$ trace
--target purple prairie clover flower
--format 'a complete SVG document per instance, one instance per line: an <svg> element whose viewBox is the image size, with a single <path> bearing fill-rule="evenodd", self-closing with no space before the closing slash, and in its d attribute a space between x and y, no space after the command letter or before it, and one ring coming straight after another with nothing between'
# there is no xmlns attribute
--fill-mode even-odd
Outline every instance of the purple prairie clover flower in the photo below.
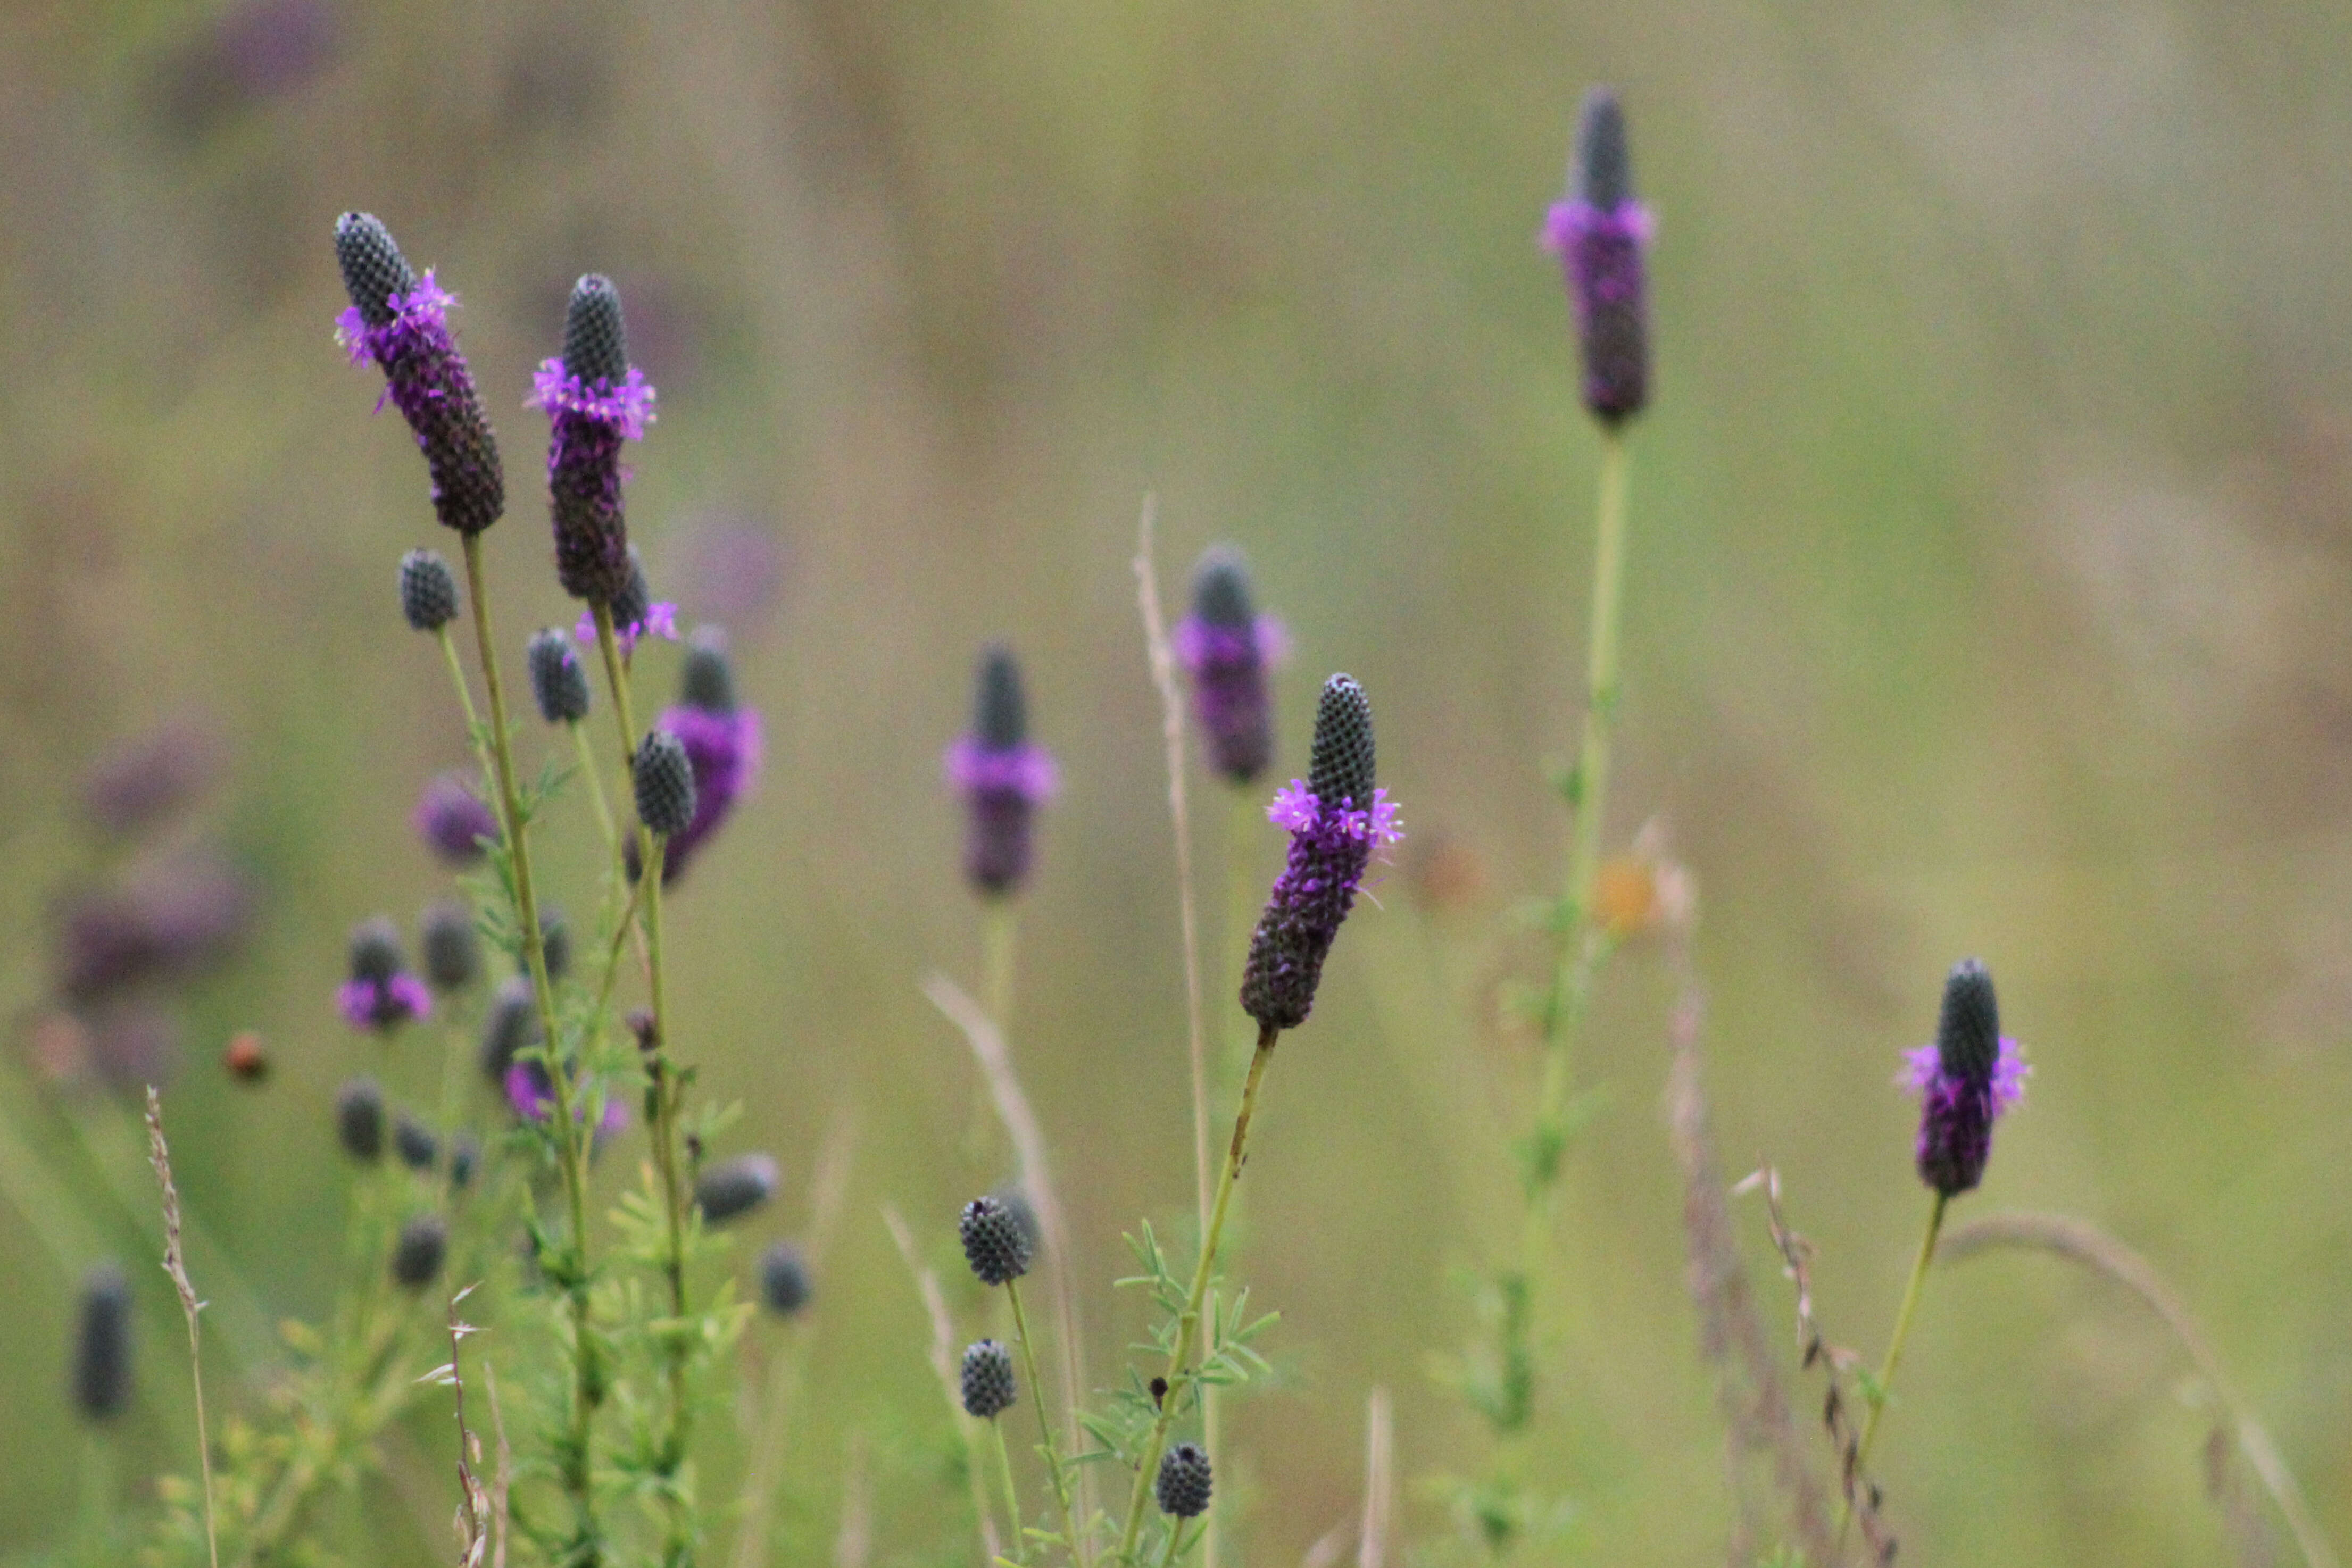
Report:
<svg viewBox="0 0 2352 1568"><path fill-rule="evenodd" d="M421 795L411 821L419 836L445 864L461 868L479 862L485 856L483 841L496 841L500 835L496 815L459 774L446 773L430 779Z"/></svg>
<svg viewBox="0 0 2352 1568"><path fill-rule="evenodd" d="M653 601L639 550L633 544L625 549L630 571L625 591L609 605L617 644L625 659L631 655L641 638L651 636L672 642L678 640L674 602ZM592 646L597 642L593 611L583 611L573 632L579 642Z"/></svg>
<svg viewBox="0 0 2352 1568"><path fill-rule="evenodd" d="M1623 113L1612 90L1595 87L1584 100L1570 196L1549 208L1541 235L1544 246L1559 256L1577 319L1584 364L1584 401L1595 417L1612 427L1642 410L1647 402L1649 371L1645 256L1654 229L1651 213L1633 196Z"/></svg>
<svg viewBox="0 0 2352 1568"><path fill-rule="evenodd" d="M556 1094L545 1065L535 1058L515 1061L505 1073L503 1090L510 1110L520 1120L544 1122L555 1109ZM600 1139L625 1130L629 1124L629 1112L621 1095L608 1095L595 1132ZM585 1118L585 1103L575 1108L575 1119ZM587 1086L584 1081L580 1086L584 1103Z"/></svg>
<svg viewBox="0 0 2352 1568"><path fill-rule="evenodd" d="M58 989L70 1001L85 1004L145 986L193 978L219 963L234 950L249 922L253 895L247 880L228 863L210 854L196 852L148 870L121 884L77 890L59 904L58 953Z"/></svg>
<svg viewBox="0 0 2352 1568"><path fill-rule="evenodd" d="M1271 761L1274 742L1266 676L1287 654L1286 638L1278 620L1255 614L1245 565L1238 550L1221 545L1205 553L1194 570L1191 612L1173 629L1172 650L1192 676L1196 715L1214 769L1237 786L1252 783Z"/></svg>
<svg viewBox="0 0 2352 1568"><path fill-rule="evenodd" d="M568 593L587 602L611 605L625 597L630 576L619 455L624 440L641 440L654 415L655 391L627 361L625 328L617 292L608 278L592 273L578 279L568 305L562 356L541 363L529 403L547 411L552 420L548 470L558 578Z"/></svg>
<svg viewBox="0 0 2352 1568"><path fill-rule="evenodd" d="M1250 942L1240 996L1242 1007L1267 1030L1296 1028L1308 1018L1325 959L1375 853L1402 838L1396 807L1375 784L1375 756L1370 706L1360 686L1350 675L1334 674L1325 684L1318 704L1308 780L1292 782L1276 794L1267 816L1292 834L1287 859Z"/></svg>
<svg viewBox="0 0 2352 1568"><path fill-rule="evenodd" d="M1909 1051L1896 1083L1919 1096L1923 1106L1915 1157L1923 1182L1947 1199L1977 1187L1989 1160L1993 1126L2000 1115L2021 1100L2030 1071L2017 1040L2000 1033L1997 1001L1990 975L1979 960L1969 958L1956 964L1947 978L1936 1041Z"/></svg>
<svg viewBox="0 0 2352 1568"><path fill-rule="evenodd" d="M384 397L401 410L427 463L435 507L441 522L467 536L478 535L499 519L504 507L503 474L498 449L466 361L457 347L446 319L456 298L440 287L429 268L419 279L382 223L372 215L351 211L338 219L335 236L338 258L352 305L339 317L338 336L354 364L373 361L387 377Z"/></svg>
<svg viewBox="0 0 2352 1568"><path fill-rule="evenodd" d="M89 768L79 782L79 801L85 817L103 831L119 836L131 835L161 821L203 795L220 776L225 759L223 744L209 727L193 719L172 720L112 749Z"/></svg>
<svg viewBox="0 0 2352 1568"><path fill-rule="evenodd" d="M355 927L350 940L350 978L337 990L337 1007L352 1028L386 1034L404 1022L430 1016L432 994L423 980L405 971L396 925L381 916Z"/></svg>
<svg viewBox="0 0 2352 1568"><path fill-rule="evenodd" d="M1032 821L1035 808L1054 795L1059 778L1051 754L1027 738L1025 703L1017 663L1008 646L994 643L984 650L979 668L972 730L950 745L944 760L948 782L964 797L968 812L965 864L967 877L984 896L1001 896L1015 892L1026 878L1032 859Z"/></svg>
<svg viewBox="0 0 2352 1568"><path fill-rule="evenodd" d="M719 828L736 803L755 783L763 758L761 728L756 711L736 705L731 674L715 628L701 628L695 632L682 675L680 705L664 711L656 727L675 736L684 748L694 778L694 811L687 825L668 839L664 860L664 884L675 882L698 847Z"/></svg>

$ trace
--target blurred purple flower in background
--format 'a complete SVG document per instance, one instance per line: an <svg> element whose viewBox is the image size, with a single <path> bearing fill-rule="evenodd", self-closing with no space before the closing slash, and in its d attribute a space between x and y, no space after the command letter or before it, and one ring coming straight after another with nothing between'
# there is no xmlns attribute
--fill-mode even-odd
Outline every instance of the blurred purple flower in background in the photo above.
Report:
<svg viewBox="0 0 2352 1568"><path fill-rule="evenodd" d="M172 720L117 746L85 771L79 791L83 813L94 825L113 835L129 835L157 824L203 795L220 778L226 751L215 731L194 719Z"/></svg>
<svg viewBox="0 0 2352 1568"><path fill-rule="evenodd" d="M411 820L419 837L445 864L460 868L478 863L486 853L484 841L496 842L499 836L498 820L489 806L477 795L461 774L443 773L427 781Z"/></svg>

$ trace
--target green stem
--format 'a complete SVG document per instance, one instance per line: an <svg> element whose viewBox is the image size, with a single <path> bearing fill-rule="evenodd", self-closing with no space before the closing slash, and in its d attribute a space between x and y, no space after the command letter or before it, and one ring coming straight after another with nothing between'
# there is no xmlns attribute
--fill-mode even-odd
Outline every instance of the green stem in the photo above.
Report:
<svg viewBox="0 0 2352 1568"><path fill-rule="evenodd" d="M1017 1489L1001 1420L992 1419L987 1424L991 1432L997 1458L1011 1537L1010 1549L1013 1562L1024 1564L1027 1560L1027 1546L1019 1507Z"/></svg>
<svg viewBox="0 0 2352 1568"><path fill-rule="evenodd" d="M1864 1472L1879 1422L1891 1394L1893 1381L1933 1259L1948 1203L1948 1195L1937 1193L1918 1251L1900 1304L1891 1339L1880 1368L1853 1460L1853 1470L1858 1476ZM1851 1497L1841 1511L1838 1539L1840 1555L1852 1514Z"/></svg>
<svg viewBox="0 0 2352 1568"><path fill-rule="evenodd" d="M689 1312L685 1266L685 1193L680 1180L677 1129L678 1085L670 1042L663 945L661 887L667 841L638 823L641 868L637 894L645 937L655 1044L647 1067L654 1079L652 1144L664 1204L667 1244L663 1268L674 1318L684 1320ZM638 737L627 668L619 651L608 604L592 604L593 618L625 755L633 770ZM671 1405L669 1431L662 1450L666 1467L673 1476L684 1463L693 1416L687 1385L684 1343L680 1342L665 1352ZM692 1512L672 1490L670 1495L669 1561L674 1563L691 1561Z"/></svg>
<svg viewBox="0 0 2352 1568"><path fill-rule="evenodd" d="M1183 1534L1183 1520L1171 1518L1167 1543L1160 1560L1160 1568L1171 1568L1178 1556ZM1207 1528L1204 1521L1203 1528L1204 1533Z"/></svg>
<svg viewBox="0 0 2352 1568"><path fill-rule="evenodd" d="M1074 1563L1078 1560L1081 1550L1070 1486L1046 1406L1031 1336L1016 1279L1006 1281L1006 1290L1035 1412L1040 1424L1044 1453L1064 1526L1066 1543ZM1022 1553L1017 1513L1013 1521L1016 1555Z"/></svg>
<svg viewBox="0 0 2352 1568"><path fill-rule="evenodd" d="M103 1561L115 1508L115 1467L111 1434L94 1426L85 1430L80 1477L79 1516L78 1532L83 1556L90 1562Z"/></svg>
<svg viewBox="0 0 2352 1568"><path fill-rule="evenodd" d="M1180 1404L1198 1333L1201 1314L1234 1186L1245 1156L1247 1137L1262 1081L1278 1038L1278 1029L1261 1023L1255 1050L1246 1076L1232 1136L1184 1308L1178 1323L1178 1337L1164 1376L1168 1385L1138 1470L1115 1561L1132 1563L1145 1510L1174 1415Z"/></svg>
<svg viewBox="0 0 2352 1568"><path fill-rule="evenodd" d="M573 1328L573 1392L562 1470L562 1485L573 1500L579 1537L576 1568L593 1568L602 1559L593 1491L593 1416L601 1396L591 1324L584 1144L591 1134L575 1113L574 1065L565 1060L544 952L527 840L516 788L508 721L481 561L479 534L467 533L462 542L478 652L490 712L488 747L502 831L509 853L523 952L541 1024L548 1074L556 1100L556 1140L570 1228L568 1299Z"/></svg>
<svg viewBox="0 0 2352 1568"><path fill-rule="evenodd" d="M625 865L621 858L621 844L614 817L600 779L584 725L574 720L567 724L603 839L614 867L615 875L625 881Z"/></svg>
<svg viewBox="0 0 2352 1568"><path fill-rule="evenodd" d="M793 1396L798 1387L809 1337L804 1327L794 1325L788 1330L785 1344L772 1356L765 1413L739 1508L742 1520L733 1557L733 1568L762 1568L769 1552L770 1521L784 1450L785 1429Z"/></svg>

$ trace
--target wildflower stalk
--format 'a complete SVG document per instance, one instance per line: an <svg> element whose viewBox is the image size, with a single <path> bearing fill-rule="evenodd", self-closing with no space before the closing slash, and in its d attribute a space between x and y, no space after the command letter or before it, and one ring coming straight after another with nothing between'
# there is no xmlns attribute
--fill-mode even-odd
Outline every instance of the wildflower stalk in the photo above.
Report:
<svg viewBox="0 0 2352 1568"><path fill-rule="evenodd" d="M655 1044L647 1068L656 1081L650 1106L652 1144L664 1206L666 1249L663 1269L673 1317L683 1321L688 1314L685 1270L685 1188L680 1179L677 1134L678 1082L670 1053L662 935L662 884L667 838L638 823L641 870L636 893L644 936ZM637 739L628 672L618 647L609 602L592 602L593 618L626 757L635 757ZM665 1352L671 1406L669 1428L662 1449L665 1468L672 1474L684 1463L693 1417L686 1383L685 1347L674 1342ZM672 1491L670 1530L671 1561L686 1561L690 1554L692 1522L690 1509Z"/></svg>
<svg viewBox="0 0 2352 1568"><path fill-rule="evenodd" d="M1188 1366L1195 1348L1202 1312L1235 1183L1244 1159L1248 1134L1262 1081L1280 1032L1275 1025L1261 1023L1255 1049L1247 1072L1229 1147L1220 1176L1195 1270L1179 1322L1176 1343L1164 1375L1168 1386L1137 1470L1129 1510L1114 1558L1130 1564L1170 1428L1189 1378Z"/></svg>
<svg viewBox="0 0 2352 1568"><path fill-rule="evenodd" d="M617 871L623 867L621 844L614 816L602 784L584 725L574 720L565 726L571 732L582 774L585 781L593 810L607 851Z"/></svg>
<svg viewBox="0 0 2352 1568"><path fill-rule="evenodd" d="M1027 1546L1018 1500L1018 1491L1001 1421L992 1420L988 1423L998 1463L999 1473L1006 1507L1013 1562L1024 1564L1027 1560ZM1034 1370L1031 1375L1032 1389L1036 1385Z"/></svg>
<svg viewBox="0 0 2352 1568"><path fill-rule="evenodd" d="M1006 1280L1005 1287L1023 1357L1024 1368L1041 1430L1044 1453L1073 1563L1078 1561L1082 1550L1072 1498L1070 1481L1045 1403L1032 1339L1016 1279ZM1021 1531L1016 1511L1011 1523L1018 1554ZM1001 1426L998 1429L999 1445L1003 1444Z"/></svg>
<svg viewBox="0 0 2352 1568"><path fill-rule="evenodd" d="M509 733L481 562L479 534L463 534L463 551L490 716L488 743L502 831L509 850L523 954L540 1016L547 1057L547 1075L555 1097L556 1138L572 1254L567 1263L565 1286L573 1328L573 1389L569 1429L559 1466L562 1483L573 1500L582 1556L581 1568L591 1568L601 1560L593 1485L593 1419L600 1397L590 1321L584 1144L590 1133L575 1113L573 1070L562 1051L514 776Z"/></svg>
<svg viewBox="0 0 2352 1568"><path fill-rule="evenodd" d="M1888 1347L1876 1376L1855 1455L1856 1468L1866 1466L1878 1423L1891 1395L1892 1384L1935 1253L1950 1196L1937 1192L1917 1255L1903 1296ZM1842 1553L1844 1538L1851 1521L1851 1502L1841 1511L1838 1532L1838 1552Z"/></svg>
<svg viewBox="0 0 2352 1568"><path fill-rule="evenodd" d="M985 970L983 998L989 1016L1001 1032L1011 1033L1010 1013L1013 1003L1017 962L1018 915L1011 899L989 900L982 909Z"/></svg>
<svg viewBox="0 0 2352 1568"><path fill-rule="evenodd" d="M173 1281L184 1312L189 1342L205 1530L210 1568L220 1568L200 1350L199 1316L202 1308L185 1270L181 1245L182 1215L162 1124L159 1091L151 1083L146 1090L145 1123L150 1141L150 1159L159 1184L166 1244L163 1266Z"/></svg>

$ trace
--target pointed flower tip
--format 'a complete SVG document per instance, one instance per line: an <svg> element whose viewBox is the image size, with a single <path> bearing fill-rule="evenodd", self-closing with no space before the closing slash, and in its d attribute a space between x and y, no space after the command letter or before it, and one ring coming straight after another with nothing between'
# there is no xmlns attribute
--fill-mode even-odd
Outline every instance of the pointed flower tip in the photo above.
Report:
<svg viewBox="0 0 2352 1568"><path fill-rule="evenodd" d="M1584 203L1601 212L1612 212L1634 200L1629 147L1623 111L1614 89L1602 84L1588 90L1580 111L1572 187Z"/></svg>
<svg viewBox="0 0 2352 1568"><path fill-rule="evenodd" d="M1307 787L1318 800L1336 807L1344 802L1358 807L1373 800L1376 763L1372 714L1369 699L1360 684L1350 675L1336 673L1325 682L1318 702L1311 751Z"/></svg>
<svg viewBox="0 0 2352 1568"><path fill-rule="evenodd" d="M587 386L619 386L629 366L625 322L618 291L608 277L591 273L577 279L567 306L562 363Z"/></svg>
<svg viewBox="0 0 2352 1568"><path fill-rule="evenodd" d="M351 210L338 217L334 237L339 267L352 309L362 328L380 328L389 325L399 311L395 299L416 286L416 276L384 225L372 214Z"/></svg>

